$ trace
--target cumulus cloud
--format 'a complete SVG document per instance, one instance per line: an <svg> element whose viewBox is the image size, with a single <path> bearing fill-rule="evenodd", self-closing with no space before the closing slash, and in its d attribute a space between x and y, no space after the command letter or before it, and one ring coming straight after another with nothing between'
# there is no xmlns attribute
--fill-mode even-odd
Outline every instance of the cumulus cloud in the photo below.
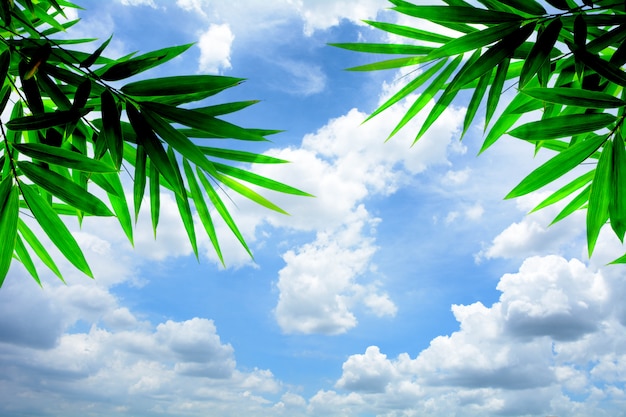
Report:
<svg viewBox="0 0 626 417"><path fill-rule="evenodd" d="M231 64L230 59L232 44L235 38L228 24L211 24L206 31L201 34L199 38L198 45L200 49L199 68L200 72L209 73L217 73L224 69L231 69Z"/></svg>
<svg viewBox="0 0 626 417"><path fill-rule="evenodd" d="M369 346L364 353L350 356L343 364L343 371L335 386L340 392L322 390L311 399L309 407L317 411L321 397L326 399L331 408L349 405L347 414L360 412L393 415L422 415L431 416L454 413L461 408L467 416L482 415L611 415L624 401L624 390L620 383L624 377L626 352L618 346L625 341L624 328L612 308L611 290L621 288L623 280L615 278L624 270L592 270L577 259L568 260L555 255L528 258L516 273L504 274L497 287L502 293L499 301L488 307L479 302L468 305L453 305L452 310L460 329L448 336L435 337L427 348L412 359L407 352L390 359L376 346ZM584 403L577 401L581 396L588 398Z"/></svg>

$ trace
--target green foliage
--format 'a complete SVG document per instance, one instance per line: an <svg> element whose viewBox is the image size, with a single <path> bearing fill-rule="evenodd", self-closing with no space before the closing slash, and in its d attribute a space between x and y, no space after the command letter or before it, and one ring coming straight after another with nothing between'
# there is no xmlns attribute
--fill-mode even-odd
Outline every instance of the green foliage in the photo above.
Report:
<svg viewBox="0 0 626 417"><path fill-rule="evenodd" d="M601 228L608 222L622 243L626 230L626 154L623 136L626 76L623 66L626 62L626 3L622 0L547 0L512 0L502 1L478 0L476 5L460 0L443 0L447 5L418 5L402 0L390 0L395 12L416 18L414 26L367 21L374 28L405 38L404 43L368 44L333 44L338 47L358 52L394 54L398 57L356 67L350 70L369 71L419 65L419 71L410 72L414 77L399 92L373 112L371 118L413 93L419 94L390 136L394 135L434 99L435 104L415 138L416 142L439 117L461 90L473 90L464 122L464 134L485 101L485 137L480 153L507 134L556 153L553 157L528 175L506 197L512 198L536 191L585 163L588 170L539 204L533 211L572 197L553 222L558 221L580 209L586 209L588 252L591 257ZM501 111L493 122L502 92L512 87L517 91L510 104ZM538 120L516 125L523 114L535 115ZM423 21L428 21L442 29L423 30ZM626 255L614 262L626 263ZM417 93L422 84L426 89ZM455 30L457 35L447 35Z"/></svg>
<svg viewBox="0 0 626 417"><path fill-rule="evenodd" d="M236 141L267 141L266 136L278 131L244 128L222 120L219 116L244 109L257 101L236 102L202 106L201 101L240 84L244 79L210 75L185 75L161 78L126 80L165 63L186 51L191 45L174 46L143 54L111 59L104 55L111 38L100 44L91 54L69 49L69 45L94 41L90 39L55 39L55 35L70 28L77 21L65 22L63 8L79 8L66 0L0 1L0 110L7 118L0 128L0 286L4 280L13 260L18 260L41 286L39 275L33 260L37 258L62 280L62 274L32 228L36 223L69 262L89 277L93 275L81 249L61 217L71 216L81 222L84 216L116 216L129 241L133 242L133 219L121 178L122 172L132 172L132 214L136 222L148 186L152 224L156 238L160 209L160 194L165 189L173 193L187 234L197 258L198 254L193 218L194 208L220 259L224 262L212 216L220 216L250 254L249 248L222 200L224 190L232 190L272 210L285 212L242 182L274 191L304 196L309 194L231 164L281 164L287 161L236 149ZM195 139L212 139L211 146L200 146ZM124 85L116 89L110 85L111 81ZM414 53L423 51L415 48L406 51Z"/></svg>

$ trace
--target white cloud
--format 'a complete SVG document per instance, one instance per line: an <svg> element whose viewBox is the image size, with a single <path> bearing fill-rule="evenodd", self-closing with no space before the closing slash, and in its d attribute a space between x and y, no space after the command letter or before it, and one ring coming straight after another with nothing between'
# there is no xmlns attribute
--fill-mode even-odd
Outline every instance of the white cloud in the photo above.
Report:
<svg viewBox="0 0 626 417"><path fill-rule="evenodd" d="M199 71L205 73L217 73L224 69L231 68L230 56L233 42L235 38L228 24L211 24L206 31L199 36L198 47L200 48Z"/></svg>
<svg viewBox="0 0 626 417"><path fill-rule="evenodd" d="M151 7L156 8L156 4L155 4L154 0L120 0L122 5L129 6L147 6Z"/></svg>
<svg viewBox="0 0 626 417"><path fill-rule="evenodd" d="M377 15L379 11L388 6L388 2L381 0L364 0L357 2L346 0L296 0L295 4L305 23L305 32L308 36L316 30L320 30L327 29L340 23L342 19L347 19L356 24L363 24L361 20L374 19Z"/></svg>
<svg viewBox="0 0 626 417"><path fill-rule="evenodd" d="M500 300L488 308L479 302L469 305L453 305L452 311L460 326L459 330L448 336L440 336L432 340L429 346L412 359L407 352L390 359L376 346L369 346L363 354L352 355L344 362L342 375L335 384L343 393L322 390L310 400L310 408L315 412L324 411L319 399L327 399L326 407L344 407L343 413L347 415L361 413L396 416L420 415L429 416L454 414L461 410L468 416L505 414L512 415L610 415L624 404L623 380L626 376L624 341L624 329L613 309L612 293L623 286L621 276L625 269L612 267L595 272L576 259L568 261L557 256L527 258L517 273L503 275L497 288L502 292Z"/></svg>
<svg viewBox="0 0 626 417"><path fill-rule="evenodd" d="M285 59L275 63L287 73L287 77L282 80L280 84L276 84L275 88L282 91L295 95L303 96L307 96L319 93L323 91L326 85L326 76L319 66L308 62L302 62Z"/></svg>

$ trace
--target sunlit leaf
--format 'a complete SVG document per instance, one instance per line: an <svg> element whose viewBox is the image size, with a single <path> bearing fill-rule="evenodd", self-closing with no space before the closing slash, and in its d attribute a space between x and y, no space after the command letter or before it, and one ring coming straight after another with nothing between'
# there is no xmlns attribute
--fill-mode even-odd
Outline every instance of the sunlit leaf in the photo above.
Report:
<svg viewBox="0 0 626 417"><path fill-rule="evenodd" d="M584 114L586 115L575 114L562 116L558 116L524 124L508 132L509 135L526 140L546 140L572 136L584 133L591 132L601 129L615 122L616 117L607 113Z"/></svg>
<svg viewBox="0 0 626 417"><path fill-rule="evenodd" d="M194 253L197 259L199 259L198 249L193 218L191 212L191 210L187 194L184 186L181 186L182 194L175 194L175 198L179 213ZM184 184L176 158L172 148L169 148L167 153L178 179L178 182L182 185Z"/></svg>
<svg viewBox="0 0 626 417"><path fill-rule="evenodd" d="M587 235L588 251L589 257L593 252L594 248L601 229L609 218L609 206L611 198L611 181L613 157L613 142L607 139L604 144L600 158L595 170L594 178L592 182L587 211Z"/></svg>
<svg viewBox="0 0 626 417"><path fill-rule="evenodd" d="M626 230L626 151L622 135L618 133L614 136L610 178L610 188L609 192L610 196L609 213L611 226L618 238L623 241Z"/></svg>
<svg viewBox="0 0 626 417"><path fill-rule="evenodd" d="M612 95L600 92L566 87L556 87L552 88L528 88L520 91L525 94L542 101L572 106L576 106L588 108L596 108L600 109L609 108L614 108L626 106L626 101L620 99Z"/></svg>
<svg viewBox="0 0 626 417"><path fill-rule="evenodd" d="M262 176L249 171L234 167L218 163L214 163L216 170L229 176L237 178L258 186L276 191L287 194L312 197L312 195L303 191L274 180Z"/></svg>
<svg viewBox="0 0 626 417"><path fill-rule="evenodd" d="M232 77L209 75L196 75L192 76L177 76L151 79L139 81L127 84L120 89L123 93L134 96L157 96L180 95L191 94L201 92L210 93L210 95L216 94L228 88L241 84L245 79ZM208 95L203 96L208 98Z"/></svg>
<svg viewBox="0 0 626 417"><path fill-rule="evenodd" d="M569 147L546 162L536 169L517 185L505 198L512 198L521 196L537 190L547 184L560 177L574 168L591 156L606 141L606 137L600 136L594 136L586 140L578 142Z"/></svg>
<svg viewBox="0 0 626 417"><path fill-rule="evenodd" d="M368 20L364 20L364 22L376 28L393 34L410 38L422 41L437 43L445 43L453 39L448 36L438 33L425 31L417 28L385 22L377 22Z"/></svg>
<svg viewBox="0 0 626 417"><path fill-rule="evenodd" d="M594 175L594 171L589 171L562 187L558 190L553 193L536 206L530 211L531 213L539 210L553 204L558 202L570 195L574 192L583 187L592 181Z"/></svg>

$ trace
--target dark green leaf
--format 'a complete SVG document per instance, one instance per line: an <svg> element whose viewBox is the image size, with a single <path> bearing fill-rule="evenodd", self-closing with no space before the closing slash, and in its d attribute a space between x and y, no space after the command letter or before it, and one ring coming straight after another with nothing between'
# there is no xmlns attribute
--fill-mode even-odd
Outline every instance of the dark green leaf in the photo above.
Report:
<svg viewBox="0 0 626 417"><path fill-rule="evenodd" d="M107 89L101 94L102 118L103 131L101 131L104 135L114 166L118 169L120 169L123 156L123 140L120 121L120 112L119 112L116 100L112 93Z"/></svg>
<svg viewBox="0 0 626 417"><path fill-rule="evenodd" d="M561 21L558 17L550 21L550 22L539 36L524 63L520 77L519 85L522 89L537 72L538 70L548 62L551 51L557 40L562 27L563 26Z"/></svg>
<svg viewBox="0 0 626 417"><path fill-rule="evenodd" d="M39 225L49 238L67 259L78 269L93 279L93 275L85 259L82 251L73 236L59 217L43 198L30 186L23 184L20 187L25 201Z"/></svg>
<svg viewBox="0 0 626 417"><path fill-rule="evenodd" d="M36 143L26 143L24 144L12 144L11 146L22 154L37 160L44 162L61 166L72 169L88 172L101 172L99 173L115 172L115 168L106 164L101 161L92 159L80 153L44 144Z"/></svg>
<svg viewBox="0 0 626 417"><path fill-rule="evenodd" d="M164 63L183 53L193 45L191 44L184 45L166 48L155 51L130 59L126 61L117 63L105 69L100 76L104 81L114 81L127 78Z"/></svg>
<svg viewBox="0 0 626 417"><path fill-rule="evenodd" d="M157 96L180 95L190 94L202 92L216 94L228 88L241 84L245 79L232 77L209 75L195 75L191 76L178 76L150 79L130 83L122 87L121 91L126 94L136 96ZM208 98L208 95L203 96Z"/></svg>
<svg viewBox="0 0 626 417"><path fill-rule="evenodd" d="M421 6L407 5L392 8L401 13L439 23L471 23L482 24L499 23L515 21L521 21L522 17L515 14L497 11L481 9L473 7L437 6Z"/></svg>
<svg viewBox="0 0 626 417"><path fill-rule="evenodd" d="M79 210L83 211L89 214L100 216L113 216L113 214L103 202L93 195L72 181L59 174L27 161L18 161L17 165L24 174L34 183L41 187L54 196Z"/></svg>
<svg viewBox="0 0 626 417"><path fill-rule="evenodd" d="M486 130L499 102L502 92L505 80L506 80L510 62L510 58L506 58L498 64L498 65L493 82L489 90L486 108L486 117L484 125Z"/></svg>
<svg viewBox="0 0 626 417"><path fill-rule="evenodd" d="M22 117L11 120L6 124L7 128L14 130L35 130L51 128L52 127L64 125L68 123L75 122L81 117L88 113L91 109L76 109L74 110L58 111L50 113L45 113Z"/></svg>
<svg viewBox="0 0 626 417"><path fill-rule="evenodd" d="M80 63L80 67L87 68L88 68L94 64L98 59L104 50L108 45L110 42L112 38L112 36L111 36L101 45L90 55L86 58Z"/></svg>
<svg viewBox="0 0 626 417"><path fill-rule="evenodd" d="M134 175L135 174L133 189L133 195L135 218L135 223L137 221L143 198L146 185L146 166L147 162L146 153L144 147L138 144L136 154Z"/></svg>
<svg viewBox="0 0 626 417"><path fill-rule="evenodd" d="M430 53L435 48L431 47L417 45L374 43L331 43L328 45L348 50L360 52L382 54L394 54L417 55L425 55Z"/></svg>

